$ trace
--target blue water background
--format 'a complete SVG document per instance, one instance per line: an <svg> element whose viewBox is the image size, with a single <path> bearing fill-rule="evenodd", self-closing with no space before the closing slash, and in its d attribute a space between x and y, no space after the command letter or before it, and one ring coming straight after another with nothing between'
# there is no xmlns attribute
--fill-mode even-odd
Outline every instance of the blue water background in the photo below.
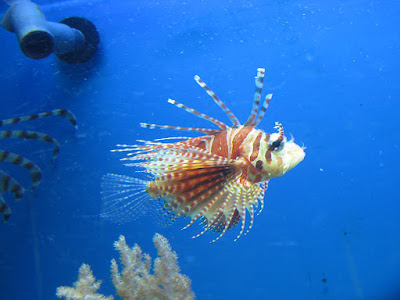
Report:
<svg viewBox="0 0 400 300"><path fill-rule="evenodd" d="M51 147L42 142L7 140L0 140L0 148L26 155L40 165L43 172L42 184L34 191L26 193L21 202L13 203L11 195L6 195L14 214L9 222L0 226L0 299L55 299L56 286L69 285L76 280L79 266L84 262L91 265L95 276L103 281L100 291L107 295L115 294L109 276L110 259L119 257L112 244L122 233L130 244L138 243L146 253L157 255L151 239L155 232L165 235L178 255L182 271L192 279L192 287L199 299L400 299L400 162L399 112L400 108L400 4L396 1L148 1L38 1L49 20L57 21L69 16L84 16L96 24L101 36L101 48L94 62L79 66L64 65L53 55L37 62L23 56L13 35L1 28L0 119L40 112L62 107L70 109L77 117L79 128L76 132L68 122L56 117L32 121L13 127L46 132L61 141L61 152L56 162L51 164ZM202 227L181 231L187 220L180 220L170 228L158 228L149 216L125 225L110 224L99 219L101 175L111 172L134 176L133 169L122 166L119 153L110 153L117 143L133 143L138 139L152 139L179 135L179 133L139 128L139 122L201 127L209 127L208 123L168 104L166 100L170 97L226 122L225 116L192 78L197 73L232 110L243 123L248 118L254 91L254 77L258 67L266 67L264 92L275 94L265 118L259 127L270 133L276 120L282 122L286 131L307 147L305 160L282 178L271 180L264 211L257 217L250 233L236 242L237 227L216 243L208 244L212 237L189 238ZM10 172L27 187L30 179L24 170L2 163L0 168ZM2 3L1 12L8 8Z"/></svg>

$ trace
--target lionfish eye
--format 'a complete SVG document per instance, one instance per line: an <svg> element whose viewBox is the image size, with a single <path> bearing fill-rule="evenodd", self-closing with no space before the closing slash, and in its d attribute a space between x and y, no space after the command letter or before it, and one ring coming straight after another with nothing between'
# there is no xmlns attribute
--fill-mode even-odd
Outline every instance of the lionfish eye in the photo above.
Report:
<svg viewBox="0 0 400 300"><path fill-rule="evenodd" d="M285 143L284 142L284 141L278 138L278 139L273 142L273 143L269 145L269 149L273 151L279 151L283 149Z"/></svg>

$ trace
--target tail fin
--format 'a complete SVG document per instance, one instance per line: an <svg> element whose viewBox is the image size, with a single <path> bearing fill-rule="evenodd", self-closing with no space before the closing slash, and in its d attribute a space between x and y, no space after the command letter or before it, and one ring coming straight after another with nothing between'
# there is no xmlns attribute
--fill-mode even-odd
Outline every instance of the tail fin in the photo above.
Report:
<svg viewBox="0 0 400 300"><path fill-rule="evenodd" d="M108 173L110 174L103 175L101 189L102 207L100 217L108 221L115 223L124 223L132 221L146 214L148 210L149 202L150 198L145 190L147 181L127 176Z"/></svg>
<svg viewBox="0 0 400 300"><path fill-rule="evenodd" d="M162 199L153 199L147 194L146 189L148 181L135 178L123 175L113 174L110 173L103 176L102 181L101 190L102 205L100 217L107 221L120 224L131 222L143 216L147 213L153 218L155 224L160 227L166 227L171 225L175 220L175 215L167 210Z"/></svg>

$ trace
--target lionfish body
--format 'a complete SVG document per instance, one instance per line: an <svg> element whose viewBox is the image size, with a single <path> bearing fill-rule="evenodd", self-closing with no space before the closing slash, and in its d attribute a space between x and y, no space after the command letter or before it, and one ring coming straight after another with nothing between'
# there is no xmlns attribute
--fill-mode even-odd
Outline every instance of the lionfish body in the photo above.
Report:
<svg viewBox="0 0 400 300"><path fill-rule="evenodd" d="M3 214L3 221L6 222L11 216L11 211L4 198L2 193L9 192L14 194L14 200L17 201L21 199L26 189L15 179L4 171L0 170L0 214ZM38 165L27 158L15 153L0 149L0 162L7 162L21 167L25 169L30 173L31 179L31 189L35 188L40 184L41 176L41 171ZM53 144L53 160L56 158L59 152L60 146L57 140L47 134L35 131L19 130L0 130L0 139L6 139L10 138L19 139L25 139L36 140L51 143ZM22 122L42 118L53 116L59 116L65 118L73 125L77 128L75 116L68 110L64 109L56 109L56 110L20 117L2 120L0 120L0 127L11 125Z"/></svg>
<svg viewBox="0 0 400 300"><path fill-rule="evenodd" d="M111 210L124 210L135 204L128 192L132 191L134 196L138 196L137 189L140 185L151 199L163 198L168 210L174 213L175 217L188 216L191 220L185 229L199 219L205 220L205 228L195 238L210 229L221 234L214 241L218 239L229 229L241 222L239 237L244 233L247 213L250 219L247 233L253 225L255 210L260 204L260 213L263 208L264 194L268 186L269 179L283 175L302 161L305 155L303 148L291 141L287 141L281 123L275 123L279 133L268 134L256 127L263 117L273 95L268 94L259 110L259 106L265 69L258 69L253 107L250 117L242 126L235 116L197 75L195 79L224 111L234 124L230 127L221 122L170 99L170 103L218 126L218 130L201 128L179 127L141 123L142 127L193 131L207 134L205 135L173 143L144 141L143 145L117 145L124 148L112 151L132 151L122 160L128 161L127 166L143 167L144 171L152 175L152 180L146 181L119 175L111 174L106 175L104 187L109 190L104 192L103 197L107 200L115 198L117 194L124 194L118 200L128 200L119 205L113 200L102 216L110 216ZM139 199L146 198L139 195Z"/></svg>

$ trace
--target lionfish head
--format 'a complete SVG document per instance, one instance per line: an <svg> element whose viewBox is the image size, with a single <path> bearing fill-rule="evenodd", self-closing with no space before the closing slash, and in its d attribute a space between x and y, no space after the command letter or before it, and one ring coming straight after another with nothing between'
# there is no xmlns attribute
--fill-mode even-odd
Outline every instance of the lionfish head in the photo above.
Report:
<svg viewBox="0 0 400 300"><path fill-rule="evenodd" d="M266 139L260 141L260 149L264 155L262 156L265 160L260 171L265 180L275 177L280 177L300 163L305 157L304 147L296 144L293 138L288 141L284 134L282 125L277 122L275 128L277 128L279 132L268 135Z"/></svg>

